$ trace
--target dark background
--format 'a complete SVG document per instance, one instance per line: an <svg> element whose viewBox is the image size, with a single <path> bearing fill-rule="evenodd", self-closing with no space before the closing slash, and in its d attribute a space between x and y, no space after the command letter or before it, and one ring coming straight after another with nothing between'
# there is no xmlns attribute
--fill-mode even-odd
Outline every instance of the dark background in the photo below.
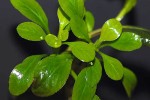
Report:
<svg viewBox="0 0 150 100"><path fill-rule="evenodd" d="M21 62L24 58L30 55L35 54L51 52L51 48L50 50L46 45L42 46L44 43L36 42L29 42L20 38L17 34L16 29L17 25L20 23L28 20L12 7L9 0L0 0L0 99L3 100L13 100L11 95L9 94L8 87L8 83L9 75L11 71L17 63ZM134 71L138 78L138 85L135 90L131 99L132 100L150 100L150 81L149 83L150 77L150 48L144 46L140 49L132 52L119 52L113 49L107 48L104 51L110 55L111 55L117 58L121 61L122 61L123 65L126 66ZM86 5L86 6L88 10L92 11L95 17L96 21L95 29L101 27L102 25L107 19L115 17L121 8L123 4L122 0L87 0ZM138 0L137 6L135 8L132 12L128 14L122 22L124 24L134 25L144 27L150 29L150 0ZM100 95L102 100L129 100L127 97L121 84L121 82L115 82L109 79L104 75L97 90L97 94ZM42 6L46 13L49 19L49 23L50 29L53 33L56 33L58 29L58 21L56 13L58 5L56 0L38 0ZM55 95L55 96L48 98L38 98L31 93L30 92L30 91L25 94L21 96L17 97L17 100L32 100L30 99L37 100L64 100L63 97L62 92L63 94L63 88L62 90ZM56 98L60 96L60 99Z"/></svg>

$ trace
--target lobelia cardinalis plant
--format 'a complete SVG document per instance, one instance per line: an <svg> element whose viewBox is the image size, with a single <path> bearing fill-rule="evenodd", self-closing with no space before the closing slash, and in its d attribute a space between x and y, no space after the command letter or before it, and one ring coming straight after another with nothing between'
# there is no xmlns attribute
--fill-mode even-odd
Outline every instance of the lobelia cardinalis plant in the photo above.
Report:
<svg viewBox="0 0 150 100"><path fill-rule="evenodd" d="M58 0L59 6L57 11L57 15L59 20L59 27L58 36L55 35L49 30L48 19L42 8L36 0L10 0L12 5L16 8L19 12L30 20L29 22L24 22L18 25L17 30L18 34L23 38L30 41L45 41L49 46L53 48L57 48L57 52L51 54L47 54L33 55L28 57L22 62L15 67L12 71L10 75L9 82L9 90L11 94L17 96L24 93L30 86L32 91L35 95L43 97L50 96L54 94L60 90L65 84L70 74L74 79L75 81L72 92L72 100L101 100L96 94L97 85L100 81L102 74L102 68L109 78L115 81L122 81L122 83L128 96L130 97L136 85L137 81L136 75L129 69L122 65L122 63L117 59L106 54L101 51L101 48L108 46L118 50L127 52L132 51L138 49L143 45L150 46L150 31L147 29L141 28L134 26L130 26L122 25L120 21L121 21L126 14L136 5L137 0L126 0L124 6L117 16L116 18L111 18L107 20L101 28L93 30L94 26L94 17L91 12L86 9L84 5L86 0ZM81 62L87 64L77 73L72 66L72 64L75 59ZM76 38L76 41L68 41L70 35L74 34ZM69 47L64 51L59 51L58 49L66 45ZM91 39L96 36L100 37L96 41ZM77 63L75 67L80 67ZM98 59L97 55L100 56Z"/></svg>

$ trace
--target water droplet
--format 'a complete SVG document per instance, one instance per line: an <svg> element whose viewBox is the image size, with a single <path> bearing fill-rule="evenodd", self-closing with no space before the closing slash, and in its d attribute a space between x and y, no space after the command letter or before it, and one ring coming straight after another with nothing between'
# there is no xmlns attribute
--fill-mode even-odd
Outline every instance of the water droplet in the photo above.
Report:
<svg viewBox="0 0 150 100"><path fill-rule="evenodd" d="M92 62L90 62L90 65L93 66L95 64Z"/></svg>
<svg viewBox="0 0 150 100"><path fill-rule="evenodd" d="M41 79L44 78L44 75L47 74L47 70L45 73L42 71L40 73L40 77Z"/></svg>
<svg viewBox="0 0 150 100"><path fill-rule="evenodd" d="M86 77L85 75L85 80L88 81L87 75Z"/></svg>
<svg viewBox="0 0 150 100"><path fill-rule="evenodd" d="M80 61L84 62L86 61L82 60Z"/></svg>
<svg viewBox="0 0 150 100"><path fill-rule="evenodd" d="M42 35L40 38L42 41L44 39Z"/></svg>

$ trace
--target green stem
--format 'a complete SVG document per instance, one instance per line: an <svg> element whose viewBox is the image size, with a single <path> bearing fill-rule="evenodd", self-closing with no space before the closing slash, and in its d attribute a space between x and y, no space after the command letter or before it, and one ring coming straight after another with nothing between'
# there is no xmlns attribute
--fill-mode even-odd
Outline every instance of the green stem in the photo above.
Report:
<svg viewBox="0 0 150 100"><path fill-rule="evenodd" d="M97 48L99 48L102 42L100 38L95 42L96 49Z"/></svg>
<svg viewBox="0 0 150 100"><path fill-rule="evenodd" d="M99 28L89 33L90 38L96 37L96 36L100 35L101 29L102 28Z"/></svg>
<svg viewBox="0 0 150 100"><path fill-rule="evenodd" d="M101 52L98 50L95 51L100 55L101 55Z"/></svg>
<svg viewBox="0 0 150 100"><path fill-rule="evenodd" d="M126 14L126 10L124 9L123 8L117 16L116 19L119 21L121 21L125 15Z"/></svg>
<svg viewBox="0 0 150 100"><path fill-rule="evenodd" d="M71 70L71 73L70 73L72 77L76 80L77 78L77 74L73 71L75 70Z"/></svg>
<svg viewBox="0 0 150 100"><path fill-rule="evenodd" d="M122 9L118 15L117 15L116 19L119 21L121 21L126 14L136 5L137 0L126 0L125 3L124 7Z"/></svg>

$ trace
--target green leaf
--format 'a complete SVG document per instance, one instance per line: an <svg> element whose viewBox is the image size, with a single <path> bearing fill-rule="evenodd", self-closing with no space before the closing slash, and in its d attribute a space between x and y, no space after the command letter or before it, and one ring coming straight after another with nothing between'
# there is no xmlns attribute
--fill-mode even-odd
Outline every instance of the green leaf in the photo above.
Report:
<svg viewBox="0 0 150 100"><path fill-rule="evenodd" d="M71 48L73 55L79 59L80 60L84 62L88 62L93 60L95 57L95 48L93 44L89 44L85 42L79 41L75 42L66 42L65 44L69 45L70 49Z"/></svg>
<svg viewBox="0 0 150 100"><path fill-rule="evenodd" d="M61 8L58 8L57 14L59 19L59 29L58 38L63 41L66 41L68 39L69 35L70 27L69 23L70 23L68 19L66 14L63 12Z"/></svg>
<svg viewBox="0 0 150 100"><path fill-rule="evenodd" d="M117 39L117 40L107 44L108 45L118 50L125 51L132 51L138 49L142 46L141 38L137 35L135 33L129 32L123 32L119 39Z"/></svg>
<svg viewBox="0 0 150 100"><path fill-rule="evenodd" d="M61 40L54 35L52 34L48 34L45 38L46 43L50 46L56 48L60 47L61 45Z"/></svg>
<svg viewBox="0 0 150 100"><path fill-rule="evenodd" d="M69 24L69 21L66 14L63 12L61 8L58 8L57 15L59 20L60 28L63 29Z"/></svg>
<svg viewBox="0 0 150 100"><path fill-rule="evenodd" d="M92 100L93 96L94 97L97 85L101 77L102 73L102 68L100 63L98 59L95 59L94 65L91 65L91 66L84 69L80 72L76 80L74 85L73 90L72 100Z"/></svg>
<svg viewBox="0 0 150 100"><path fill-rule="evenodd" d="M92 100L100 100L100 99L96 94Z"/></svg>
<svg viewBox="0 0 150 100"><path fill-rule="evenodd" d="M119 21L121 21L126 14L130 11L131 11L134 6L136 5L137 1L138 0L126 0L123 8L117 16L116 19Z"/></svg>
<svg viewBox="0 0 150 100"><path fill-rule="evenodd" d="M62 41L66 41L67 40L69 36L69 32L68 29L66 29L62 30L64 29L61 30L60 28L58 38Z"/></svg>
<svg viewBox="0 0 150 100"><path fill-rule="evenodd" d="M59 2L59 4L65 13L71 18L72 18L72 16L76 15L81 17L82 18L83 18L85 10L84 4L84 0L58 0Z"/></svg>
<svg viewBox="0 0 150 100"><path fill-rule="evenodd" d="M36 0L11 0L12 5L22 14L26 17L42 27L47 33L49 33L48 20L43 10L39 4Z"/></svg>
<svg viewBox="0 0 150 100"><path fill-rule="evenodd" d="M101 33L100 39L101 43L103 41L112 41L117 39L120 35L122 31L122 26L120 22L115 19L109 19L109 20L105 22L102 28Z"/></svg>
<svg viewBox="0 0 150 100"><path fill-rule="evenodd" d="M124 68L124 76L122 82L123 85L125 89L128 96L131 97L131 95L135 87L136 87L137 81L136 75L130 70L126 68Z"/></svg>
<svg viewBox="0 0 150 100"><path fill-rule="evenodd" d="M123 32L132 32L140 36L141 40L143 44L143 45L150 46L150 30L138 27L132 26L123 26Z"/></svg>
<svg viewBox="0 0 150 100"><path fill-rule="evenodd" d="M65 84L69 76L71 69L72 62L72 58L70 54L64 53L60 55L52 55L48 57L47 57L40 61L36 67L37 67L37 69L35 73L35 81L32 87L32 91L35 95L43 97L45 96L49 96L52 95L61 89Z"/></svg>
<svg viewBox="0 0 150 100"><path fill-rule="evenodd" d="M26 22L19 24L17 28L17 31L20 36L25 39L32 41L39 41L44 40L44 39L46 35L42 28L36 24L32 22Z"/></svg>
<svg viewBox="0 0 150 100"><path fill-rule="evenodd" d="M92 87L96 85L97 85L101 78L102 74L102 67L98 58L95 58L95 61L89 63L92 64L88 67L86 73L87 71L86 76L87 76L89 80L87 80L87 83Z"/></svg>
<svg viewBox="0 0 150 100"><path fill-rule="evenodd" d="M87 25L86 24L84 20L79 17L75 16L77 17L72 18L70 21L70 23L71 29L74 35L80 39L83 39L89 42L90 40L88 33Z"/></svg>
<svg viewBox="0 0 150 100"><path fill-rule="evenodd" d="M91 32L92 31L94 27L95 21L93 14L91 12L87 11L85 15L85 20L88 30L88 32Z"/></svg>
<svg viewBox="0 0 150 100"><path fill-rule="evenodd" d="M16 66L12 71L9 78L9 90L11 94L17 96L23 93L29 88L32 83L34 79L34 72L36 68L37 63L39 62L44 55L33 55L35 56L31 56L27 58L21 63Z"/></svg>
<svg viewBox="0 0 150 100"><path fill-rule="evenodd" d="M109 78L111 78L113 80L121 80L123 76L123 67L120 61L103 53L101 53L102 59L103 57L104 67L105 71Z"/></svg>

